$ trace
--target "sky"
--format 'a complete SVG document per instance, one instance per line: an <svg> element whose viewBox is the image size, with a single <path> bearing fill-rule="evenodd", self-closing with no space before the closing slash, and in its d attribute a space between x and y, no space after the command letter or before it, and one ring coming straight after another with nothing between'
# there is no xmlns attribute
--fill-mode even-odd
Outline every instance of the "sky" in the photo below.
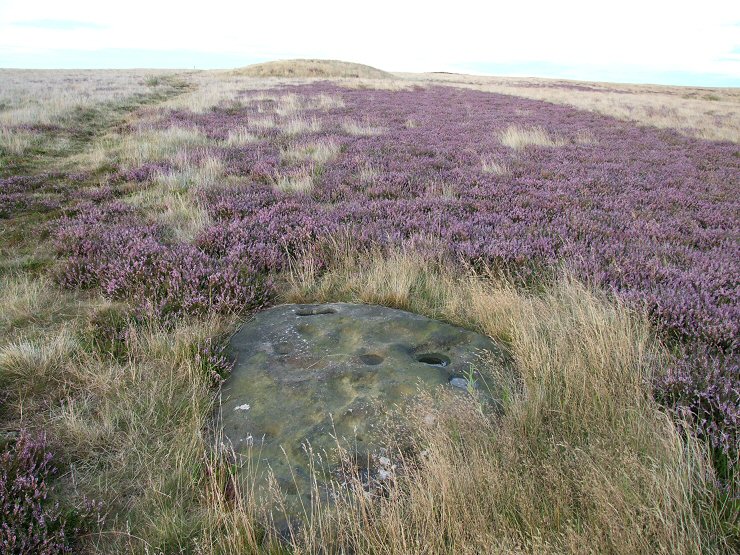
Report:
<svg viewBox="0 0 740 555"><path fill-rule="evenodd" d="M31 68L232 68L275 59L328 58L363 63L390 71L444 71L481 74L549 77L590 80L687 85L740 87L740 0L670 0L533 1L457 0L453 2L378 0L372 2L264 0L178 2L130 0L117 2L70 0L0 0L0 67Z"/></svg>

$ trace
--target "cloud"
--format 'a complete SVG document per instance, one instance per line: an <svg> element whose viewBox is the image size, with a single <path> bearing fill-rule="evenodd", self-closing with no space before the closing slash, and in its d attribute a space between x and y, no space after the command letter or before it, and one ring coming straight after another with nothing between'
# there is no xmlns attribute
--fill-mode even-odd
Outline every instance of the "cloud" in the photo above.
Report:
<svg viewBox="0 0 740 555"><path fill-rule="evenodd" d="M197 69L228 69L266 61L272 57L260 57L247 54L231 52L212 52L184 49L170 50L124 48L110 48L93 50L65 49L34 50L25 52L0 46L0 67L39 68L84 68L95 69L154 68Z"/></svg>
<svg viewBox="0 0 740 555"><path fill-rule="evenodd" d="M287 58L333 58L364 63L392 71L458 71L493 72L596 79L609 74L619 80L674 81L686 78L686 85L740 78L737 25L740 15L737 0L713 0L712 10L696 10L688 0L643 0L597 3L591 0L496 2L483 3L478 0L458 0L452 10L417 0L375 0L370 8L363 3L348 4L342 0L282 0L278 2L234 2L230 0L209 0L207 7L185 5L174 1L128 0L125 11L100 0L0 0L0 66L51 67L186 67L211 68L232 67L266 59Z"/></svg>
<svg viewBox="0 0 740 555"><path fill-rule="evenodd" d="M12 22L13 26L37 29L54 30L69 30L92 29L104 29L108 26L92 22L86 21L65 20L57 19L37 19L33 20L25 20Z"/></svg>

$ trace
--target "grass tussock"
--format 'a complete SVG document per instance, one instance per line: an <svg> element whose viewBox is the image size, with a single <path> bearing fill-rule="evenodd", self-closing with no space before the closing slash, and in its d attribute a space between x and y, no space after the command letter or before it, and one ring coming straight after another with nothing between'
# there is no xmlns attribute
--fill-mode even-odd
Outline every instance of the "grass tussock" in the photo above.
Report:
<svg viewBox="0 0 740 555"><path fill-rule="evenodd" d="M345 242L336 242L321 253L328 267L314 263L309 255L296 264L282 288L282 300L294 302L351 301L387 305L443 319L485 333L505 343L518 379L502 382L503 413L489 414L470 398L423 399L404 409L403 470L387 484L385 495L368 495L354 479L347 488L335 485L338 501L330 506L307 507L306 523L279 538L270 519L280 517L280 493L274 489L275 514L250 495L250 483L239 485L233 480L229 456L219 448L218 432L211 430L215 398L213 386L219 360L209 342L235 328L232 320L217 317L165 325L137 320L121 305L106 303L41 337L5 341L0 352L0 379L7 394L6 413L27 427L46 429L57 453L71 465L69 499L95 498L103 501L106 514L104 529L87 535L83 544L89 551L239 553L291 548L296 553L343 552L437 553L517 552L714 553L728 547L714 505L711 471L704 454L690 438L681 438L671 420L652 402L647 378L664 356L643 317L609 301L566 276L528 292L491 276L458 271L440 256L417 251L357 252ZM484 376L508 375L495 365L480 369ZM42 286L17 285L41 293Z"/></svg>
<svg viewBox="0 0 740 555"><path fill-rule="evenodd" d="M169 230L176 240L184 242L192 242L201 230L212 222L211 218L206 209L201 206L194 194L186 191L180 191L163 186L154 186L134 195L127 200L132 204L141 208L157 222Z"/></svg>
<svg viewBox="0 0 740 555"><path fill-rule="evenodd" d="M46 316L53 316L68 308L68 299L57 290L53 286L49 279L43 277L34 279L25 273L14 272L0 276L0 333L7 332L14 328L21 328L36 324L44 321Z"/></svg>
<svg viewBox="0 0 740 555"><path fill-rule="evenodd" d="M201 189L217 185L224 177L226 170L222 159L202 151L195 157L193 152L186 150L180 150L172 157L173 169L163 172L159 172L156 177L157 181L172 189L178 190Z"/></svg>
<svg viewBox="0 0 740 555"><path fill-rule="evenodd" d="M229 130L225 143L226 146L232 147L241 146L260 141L259 137L253 134L246 128L236 128L238 129Z"/></svg>
<svg viewBox="0 0 740 555"><path fill-rule="evenodd" d="M408 252L358 254L335 244L335 262L325 274L309 261L295 267L285 299L298 302L349 301L387 305L444 319L506 341L522 382L522 393L510 396L502 418L481 416L474 408L435 415L439 424L432 431L418 426L417 447L427 455L406 479L400 480L387 497L372 502L353 494L319 528L327 544L339 543L361 552L481 552L519 550L546 552L690 553L720 551L726 547L713 506L712 471L705 454L693 440L684 438L652 399L648 379L664 355L644 317L606 299L566 276L536 294L523 292L497 279L455 275L438 256L425 257ZM422 405L420 415L431 409Z"/></svg>
<svg viewBox="0 0 740 555"><path fill-rule="evenodd" d="M18 156L22 155L33 146L37 138L36 134L26 130L4 127L0 127L0 153L7 153Z"/></svg>
<svg viewBox="0 0 740 555"><path fill-rule="evenodd" d="M319 164L325 164L332 160L339 154L341 147L336 141L328 140L324 140L306 144L296 145L282 151L282 159L288 162L297 162L310 160Z"/></svg>
<svg viewBox="0 0 740 555"><path fill-rule="evenodd" d="M145 163L169 160L182 150L208 146L211 142L205 134L196 128L174 126L164 129L142 129L133 134L124 136L118 145L115 154L117 159L125 165L133 167L139 166Z"/></svg>
<svg viewBox="0 0 740 555"><path fill-rule="evenodd" d="M301 117L292 117L278 124L278 126L284 134L289 136L307 133L316 133L322 130L322 122L315 117L308 119Z"/></svg>
<svg viewBox="0 0 740 555"><path fill-rule="evenodd" d="M387 130L381 126L372 125L366 122L364 123L351 120L347 120L342 123L342 127L345 132L351 135L360 136L374 136L382 134Z"/></svg>
<svg viewBox="0 0 740 555"><path fill-rule="evenodd" d="M368 183L373 181L379 177L382 173L381 169L378 168L370 164L366 163L361 165L360 169L358 173L358 177L362 183Z"/></svg>
<svg viewBox="0 0 740 555"><path fill-rule="evenodd" d="M552 136L545 130L539 127L526 128L516 125L511 125L500 134L500 139L502 144L515 150L520 150L529 146L554 147L559 147L565 145L565 141L561 138Z"/></svg>
<svg viewBox="0 0 740 555"><path fill-rule="evenodd" d="M510 169L509 165L505 163L488 156L481 159L481 167L484 172L496 175L505 175L510 173Z"/></svg>
<svg viewBox="0 0 740 555"><path fill-rule="evenodd" d="M276 181L276 187L280 190L285 192L300 193L310 192L314 188L315 182L314 176L310 171L305 170L295 174L285 175L279 176Z"/></svg>
<svg viewBox="0 0 740 555"><path fill-rule="evenodd" d="M431 181L426 184L424 191L425 196L431 198L435 198L454 199L459 197L453 185L449 183L436 181Z"/></svg>
<svg viewBox="0 0 740 555"><path fill-rule="evenodd" d="M174 238L180 241L190 242L196 238L201 229L211 223L211 218L208 212L200 203L199 194L202 190L219 185L224 178L225 169L221 160L214 157L206 157L197 162L191 161L185 152L175 159L179 167L159 174L153 185L128 197L127 202L144 210L151 218L170 230Z"/></svg>
<svg viewBox="0 0 740 555"><path fill-rule="evenodd" d="M597 144L597 140L589 130L579 130L576 134L574 142L579 145L592 145Z"/></svg>
<svg viewBox="0 0 740 555"><path fill-rule="evenodd" d="M248 123L249 128L260 130L265 130L275 128L277 124L272 116L266 116L268 117L256 118L251 118Z"/></svg>

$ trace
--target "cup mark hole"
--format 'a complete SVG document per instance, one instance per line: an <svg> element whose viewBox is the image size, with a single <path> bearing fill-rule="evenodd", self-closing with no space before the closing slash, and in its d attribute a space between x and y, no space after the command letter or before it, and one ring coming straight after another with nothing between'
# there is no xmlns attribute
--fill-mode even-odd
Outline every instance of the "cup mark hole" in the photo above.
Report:
<svg viewBox="0 0 740 555"><path fill-rule="evenodd" d="M359 357L362 362L367 365L377 365L381 363L385 358L381 356L376 354L364 354Z"/></svg>
<svg viewBox="0 0 740 555"><path fill-rule="evenodd" d="M445 367L450 364L450 360L447 356L437 353L424 353L416 357L416 361L432 366L441 367Z"/></svg>

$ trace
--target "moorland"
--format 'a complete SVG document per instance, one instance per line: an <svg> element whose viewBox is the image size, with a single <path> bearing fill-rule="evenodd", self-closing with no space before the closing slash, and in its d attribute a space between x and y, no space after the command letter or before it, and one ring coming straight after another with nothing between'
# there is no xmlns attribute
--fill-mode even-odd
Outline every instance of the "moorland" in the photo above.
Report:
<svg viewBox="0 0 740 555"><path fill-rule="evenodd" d="M740 547L738 454L740 323L740 90L433 74L395 74L344 62L288 61L225 71L72 71L0 70L0 512L0 544L10 552L242 553L246 552L479 553L728 553ZM258 502L235 477L237 462L220 444L217 419L220 386L231 370L227 339L255 311L284 302L363 302L407 310L483 333L504 345L519 378L500 412L486 414L464 399L417 399L404 409L409 422L433 411L436 425L414 427L404 442L420 453L378 496L350 483L334 503L308 506L299 525L274 527L274 507Z"/></svg>

